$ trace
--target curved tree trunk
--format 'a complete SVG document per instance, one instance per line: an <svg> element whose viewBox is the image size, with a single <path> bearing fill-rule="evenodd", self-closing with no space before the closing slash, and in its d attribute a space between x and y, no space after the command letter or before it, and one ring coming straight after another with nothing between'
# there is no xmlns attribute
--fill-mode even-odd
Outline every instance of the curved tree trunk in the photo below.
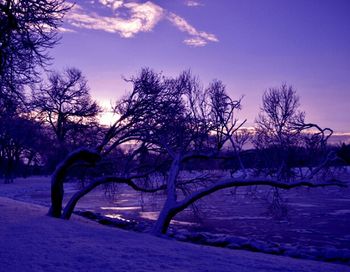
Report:
<svg viewBox="0 0 350 272"><path fill-rule="evenodd" d="M290 183L284 183L273 180L263 179L252 179L245 181L240 180L231 178L233 179L228 179L197 191L188 196L181 201L172 202L167 201L162 210L157 221L154 226L151 234L158 235L166 234L168 228L173 217L175 217L177 214L185 209L196 201L210 194L225 188L251 186L262 185L289 190L290 189L303 186L308 187L321 187L332 186L347 187L343 182L333 181L321 183L315 183L307 181L302 181Z"/></svg>
<svg viewBox="0 0 350 272"><path fill-rule="evenodd" d="M48 212L48 215L57 218L61 217L63 196L64 192L63 183L66 176L68 170L76 163L82 161L89 163L95 163L100 159L100 155L95 151L83 148L74 151L67 155L67 157L59 164L57 166L52 176L51 181L51 206Z"/></svg>
<svg viewBox="0 0 350 272"><path fill-rule="evenodd" d="M157 235L165 234L167 230L171 220L175 215L173 209L177 204L176 181L180 170L180 166L182 158L180 154L176 154L172 163L167 180L167 198L163 207L152 229L152 234Z"/></svg>
<svg viewBox="0 0 350 272"><path fill-rule="evenodd" d="M75 207L79 200L94 189L100 185L113 182L116 183L122 183L126 184L132 188L136 191L140 191L148 193L153 193L160 190L164 190L166 188L165 186L161 186L156 188L144 188L140 187L133 182L130 178L126 178L111 176L107 176L109 177L104 177L97 180L91 183L81 190L75 193L71 198L65 207L62 214L61 218L64 219L69 220L73 212Z"/></svg>
<svg viewBox="0 0 350 272"><path fill-rule="evenodd" d="M66 205L61 216L62 220L63 219L69 220L71 216L78 201L84 196L95 188L100 184L98 183L93 183L88 186L74 194Z"/></svg>
<svg viewBox="0 0 350 272"><path fill-rule="evenodd" d="M151 233L154 235L158 236L164 234L166 234L167 231L169 226L172 219L176 214L180 212L180 210L178 211L169 203L166 202L160 213L158 218L153 227Z"/></svg>
<svg viewBox="0 0 350 272"><path fill-rule="evenodd" d="M64 219L69 220L71 216L78 201L84 196L90 192L98 186L107 183L112 182L123 183L127 183L131 181L128 179L112 177L105 177L107 178L102 178L91 183L87 186L73 195L65 207L62 214L61 218Z"/></svg>

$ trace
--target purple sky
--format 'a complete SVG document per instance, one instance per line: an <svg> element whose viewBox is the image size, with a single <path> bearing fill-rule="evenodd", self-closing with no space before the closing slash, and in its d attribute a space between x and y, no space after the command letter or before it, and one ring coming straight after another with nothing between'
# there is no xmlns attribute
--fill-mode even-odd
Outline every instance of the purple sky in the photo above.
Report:
<svg viewBox="0 0 350 272"><path fill-rule="evenodd" d="M61 43L52 52L55 70L73 66L81 69L88 79L93 97L105 103L115 100L132 88L122 80L121 76L128 77L137 73L141 67L150 67L167 75L178 75L182 70L190 68L206 84L213 79L221 79L226 85L228 91L234 99L244 95L241 117L248 118L248 125L252 125L260 107L263 91L270 87L280 86L282 82L293 85L301 98L302 109L306 111L308 121L330 127L339 132L350 132L350 0L200 0L194 1L178 0L131 1L123 0L77 0L74 9L66 16Z"/></svg>

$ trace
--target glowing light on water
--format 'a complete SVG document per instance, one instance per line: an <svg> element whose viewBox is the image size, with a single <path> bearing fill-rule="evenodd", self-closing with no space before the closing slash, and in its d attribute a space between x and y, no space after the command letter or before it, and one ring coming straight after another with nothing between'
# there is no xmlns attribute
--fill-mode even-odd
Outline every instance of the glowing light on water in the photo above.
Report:
<svg viewBox="0 0 350 272"><path fill-rule="evenodd" d="M150 220L154 221L158 219L159 213L160 212L140 212L139 215L141 218ZM198 225L198 224L190 222L174 220L171 220L171 224L181 225L185 225L189 226Z"/></svg>
<svg viewBox="0 0 350 272"><path fill-rule="evenodd" d="M197 223L187 222L185 221L171 220L171 224L179 225L188 226L193 226L198 225Z"/></svg>
<svg viewBox="0 0 350 272"><path fill-rule="evenodd" d="M140 209L140 207L134 206L131 206L127 207L100 207L100 209L105 210L112 210L121 211L136 210Z"/></svg>
<svg viewBox="0 0 350 272"><path fill-rule="evenodd" d="M151 220L157 220L159 213L160 212L140 212L139 214L141 218Z"/></svg>
<svg viewBox="0 0 350 272"><path fill-rule="evenodd" d="M339 210L329 213L331 215L341 215L350 214L350 210L345 209L343 210Z"/></svg>
<svg viewBox="0 0 350 272"><path fill-rule="evenodd" d="M116 219L126 222L131 222L131 220L126 219L121 216L123 215L117 214L106 214L105 216L109 218Z"/></svg>

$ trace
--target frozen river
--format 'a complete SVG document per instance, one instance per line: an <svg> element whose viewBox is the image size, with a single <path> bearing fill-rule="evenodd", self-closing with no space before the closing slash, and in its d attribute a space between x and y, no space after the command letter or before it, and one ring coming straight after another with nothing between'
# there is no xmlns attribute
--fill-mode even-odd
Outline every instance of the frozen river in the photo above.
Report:
<svg viewBox="0 0 350 272"><path fill-rule="evenodd" d="M197 203L197 213L190 209L179 214L172 223L176 226L196 230L227 234L252 238L259 240L305 246L323 246L350 249L350 188L342 188L334 187L310 189L304 188L298 188L287 191L279 190L282 200L281 207L274 210L271 206L271 196L273 192L269 188L261 186L253 188L240 188L235 191L227 189L216 193ZM103 189L97 189L85 197L78 204L75 210L87 210L99 213L109 217L139 220L155 220L165 198L162 194L150 195L137 193L124 186L118 186L118 193L114 198L106 197ZM48 177L39 177L26 179L17 179L14 184L0 184L0 195L49 206L50 200L50 181ZM78 186L74 183L66 183L65 188L67 198L77 190Z"/></svg>

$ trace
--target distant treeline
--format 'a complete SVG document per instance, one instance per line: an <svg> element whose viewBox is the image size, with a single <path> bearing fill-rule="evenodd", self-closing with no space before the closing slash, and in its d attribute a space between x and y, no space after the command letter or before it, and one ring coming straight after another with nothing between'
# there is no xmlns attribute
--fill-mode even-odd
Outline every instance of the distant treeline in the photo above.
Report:
<svg viewBox="0 0 350 272"><path fill-rule="evenodd" d="M55 149L55 145L46 137L46 143L36 150L27 146L14 145L13 147L18 149L11 152L16 155L9 160L4 154L5 150L0 150L0 178L4 179L8 175L14 177L28 177L34 175L51 175L60 159L66 155L69 151L60 150L59 152ZM113 154L99 163L98 167L92 170L87 167L82 169L80 168L70 170L70 176L76 177L88 175L91 176L98 176L102 173L105 175L112 175L117 173L127 164L138 164L140 159L149 163L159 161L159 157L151 153L143 154L143 157L137 159L133 162L122 160L123 154L128 152L120 148L116 154ZM237 155L232 151L222 151L219 156L212 158L195 158L190 161L183 163L182 170L190 171L217 170L231 171L233 173L240 170L240 164ZM279 167L281 159L281 153L278 147L271 147L263 149L255 149L241 150L239 155L246 168L256 171L260 169L275 168ZM287 151L283 153L284 159L290 168L300 168L319 165L318 164L322 163L323 154L300 147L289 147ZM329 166L350 166L350 144L342 144L337 146L333 145L327 145L327 152L333 152L339 158L330 162ZM164 157L163 167L165 173L171 162ZM118 164L115 163L115 158L118 158ZM41 135L41 142L43 142L43 135ZM34 142L35 138L29 137ZM15 151L21 150L20 153ZM161 166L159 170L161 173Z"/></svg>

